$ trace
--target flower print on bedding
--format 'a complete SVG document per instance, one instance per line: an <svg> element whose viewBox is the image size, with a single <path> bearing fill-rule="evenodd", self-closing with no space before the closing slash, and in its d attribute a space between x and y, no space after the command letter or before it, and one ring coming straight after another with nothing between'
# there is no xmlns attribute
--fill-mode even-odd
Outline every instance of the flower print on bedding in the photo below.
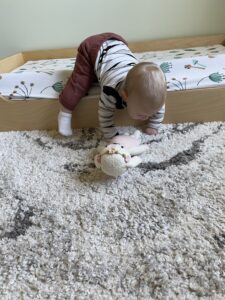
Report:
<svg viewBox="0 0 225 300"><path fill-rule="evenodd" d="M203 56L214 57L219 54L225 54L225 46L219 44L217 45L201 47L187 48L175 49L159 51L152 51L139 53L135 53L136 58L141 61L145 61L156 62L154 63L170 60L180 59L187 58L191 58L199 56Z"/></svg>
<svg viewBox="0 0 225 300"><path fill-rule="evenodd" d="M28 71L20 73L7 73L1 74L2 79L0 81L0 92L2 96L8 97L8 99L22 100L39 99L57 99L59 94L62 90L69 78L71 71L69 70L56 70L53 74L49 75L48 73L44 72L39 73L37 72Z"/></svg>
<svg viewBox="0 0 225 300"><path fill-rule="evenodd" d="M21 73L29 71L34 71L38 73L42 72L51 75L56 71L59 70L68 70L72 71L74 67L76 59L74 58L68 58L64 59L49 59L45 60L29 61L27 62L23 65L17 68L12 71L14 73Z"/></svg>
<svg viewBox="0 0 225 300"><path fill-rule="evenodd" d="M158 64L164 73L167 83L167 87L168 91L175 91L200 88L212 87L216 87L220 85L225 85L225 47L221 45L214 45L214 46L167 50L161 51L155 51L135 53L135 55L139 61L149 61ZM74 68L76 58L67 58L63 59L53 59L32 61L28 61L23 65L9 73L0 74L0 95L7 97L14 100L47 99L58 99L59 94L68 80ZM99 94L98 85L93 94Z"/></svg>
<svg viewBox="0 0 225 300"><path fill-rule="evenodd" d="M35 98L40 98L53 99L58 98L59 93L60 93L68 80L72 71L74 67L75 62L75 58L69 58L65 59L54 59L33 61L29 61L23 65L17 68L10 73L5 73L1 75L2 78L0 84L0 94L10 99L21 100L27 100Z"/></svg>
<svg viewBox="0 0 225 300"><path fill-rule="evenodd" d="M170 91L186 90L191 89L212 87L216 87L220 86L225 85L225 54L220 54L214 57L202 56L190 58L186 58L177 60L167 61L159 64L166 78L167 85L167 89Z"/></svg>
<svg viewBox="0 0 225 300"><path fill-rule="evenodd" d="M12 92L9 96L9 99L13 99L15 97L19 97L25 100L25 99L29 99L32 91L33 86L34 88L34 83L29 83L28 85L25 81L21 81L18 85L15 86L13 91Z"/></svg>

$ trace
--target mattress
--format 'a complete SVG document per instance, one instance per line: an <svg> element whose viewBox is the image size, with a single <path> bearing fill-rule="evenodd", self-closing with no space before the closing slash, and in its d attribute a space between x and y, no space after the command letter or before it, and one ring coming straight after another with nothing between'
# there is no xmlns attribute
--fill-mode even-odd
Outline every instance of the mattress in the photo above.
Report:
<svg viewBox="0 0 225 300"><path fill-rule="evenodd" d="M212 87L216 87L225 84L225 47L221 45L213 45L215 46L189 48L158 51L154 51L138 53L134 53L137 58L140 62L146 61L155 63L160 66L165 75L168 91L173 91ZM10 99L16 100L33 99L57 99L59 94L62 90L71 74L76 62L76 58L67 58L65 59L56 59L29 61L23 65L9 73L4 73L0 74L0 94ZM98 83L92 85L88 95L99 94L100 90Z"/></svg>

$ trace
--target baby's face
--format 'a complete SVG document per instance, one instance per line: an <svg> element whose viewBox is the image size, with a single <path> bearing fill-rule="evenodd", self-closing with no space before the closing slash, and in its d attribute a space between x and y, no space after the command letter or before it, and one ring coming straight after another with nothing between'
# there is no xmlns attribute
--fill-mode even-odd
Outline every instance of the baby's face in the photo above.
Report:
<svg viewBox="0 0 225 300"><path fill-rule="evenodd" d="M151 108L151 107L147 101L140 101L139 99L131 98L128 97L126 101L127 105L127 110L130 117L135 120L148 120L156 111Z"/></svg>

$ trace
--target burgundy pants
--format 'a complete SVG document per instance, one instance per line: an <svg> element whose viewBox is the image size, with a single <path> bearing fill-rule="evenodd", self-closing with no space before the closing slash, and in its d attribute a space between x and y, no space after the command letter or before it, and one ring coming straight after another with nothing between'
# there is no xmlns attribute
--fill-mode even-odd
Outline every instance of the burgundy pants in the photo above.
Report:
<svg viewBox="0 0 225 300"><path fill-rule="evenodd" d="M81 98L87 94L90 88L93 81L97 80L94 70L95 63L98 52L101 46L106 40L113 39L121 41L127 44L127 42L120 36L116 34L112 33L103 33L97 35L91 36L84 40L79 46L74 69L65 87L59 96L59 100L62 105L69 110L74 110L74 109Z"/></svg>

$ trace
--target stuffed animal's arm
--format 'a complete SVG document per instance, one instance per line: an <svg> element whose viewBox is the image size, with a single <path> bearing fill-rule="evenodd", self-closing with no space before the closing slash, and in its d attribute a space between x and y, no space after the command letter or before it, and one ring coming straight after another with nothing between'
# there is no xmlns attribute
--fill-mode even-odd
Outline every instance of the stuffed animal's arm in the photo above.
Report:
<svg viewBox="0 0 225 300"><path fill-rule="evenodd" d="M127 149L131 156L142 154L144 152L148 150L148 146L146 145L140 145L135 147L129 148Z"/></svg>
<svg viewBox="0 0 225 300"><path fill-rule="evenodd" d="M132 157L126 165L128 168L131 167L135 167L139 165L142 161L143 160L139 157L137 156L133 156L135 157Z"/></svg>

